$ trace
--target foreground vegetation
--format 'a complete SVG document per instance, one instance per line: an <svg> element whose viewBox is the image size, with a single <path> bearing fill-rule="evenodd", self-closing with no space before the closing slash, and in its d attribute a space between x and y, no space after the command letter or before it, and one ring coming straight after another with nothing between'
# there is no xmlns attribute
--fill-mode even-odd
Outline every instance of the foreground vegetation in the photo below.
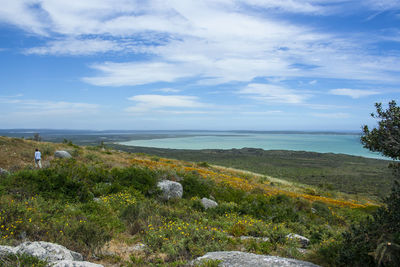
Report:
<svg viewBox="0 0 400 267"><path fill-rule="evenodd" d="M228 250L237 250L288 257L306 260L325 266L346 265L346 260L340 256L349 226L364 221L377 207L373 201L310 186L289 184L271 177L251 174L235 170L210 166L206 163L193 163L138 154L132 154L96 147L81 147L70 144L55 144L0 137L1 151L13 149L14 164L0 156L0 166L15 170L0 180L0 244L14 245L26 239L47 241L61 244L72 250L82 253L91 261L96 261L106 265L117 264L127 266L182 266L192 259L209 251ZM156 182L163 179L176 180L183 184L184 192L183 199L166 202L160 200ZM24 155L23 151L33 151L36 146L43 151L46 169L32 170L31 155ZM286 237L289 233L300 234L310 239L310 246L306 251L300 250L301 244ZM58 160L51 157L55 149L67 149L75 156L69 160ZM214 198L220 205L214 209L204 210L200 202L201 197ZM254 238L241 240L239 236L267 237L269 241L262 241ZM144 250L128 249L141 243L145 244Z"/></svg>

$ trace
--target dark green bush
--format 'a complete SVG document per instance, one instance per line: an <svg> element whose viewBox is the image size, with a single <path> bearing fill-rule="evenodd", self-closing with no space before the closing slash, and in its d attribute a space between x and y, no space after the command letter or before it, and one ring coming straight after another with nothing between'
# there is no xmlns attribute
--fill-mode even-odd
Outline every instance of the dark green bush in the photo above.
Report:
<svg viewBox="0 0 400 267"><path fill-rule="evenodd" d="M57 170L48 168L50 169L30 170L23 170L10 176L7 182L12 184L12 186L8 186L8 191L14 191L15 194L28 197L35 195L40 195L46 198L58 199L62 199L70 201L87 201L92 197L87 183L86 183L78 177L71 177Z"/></svg>
<svg viewBox="0 0 400 267"><path fill-rule="evenodd" d="M358 225L356 224L351 226L350 230L344 233L344 240L342 249L340 251L339 264L343 266L374 266L378 265L383 266L400 266L397 247L400 245L400 184L395 180L390 196L385 199L385 206L381 207L373 214L373 218L369 218L363 221Z"/></svg>
<svg viewBox="0 0 400 267"><path fill-rule="evenodd" d="M131 187L139 191L147 196L154 194L156 192L157 176L155 172L149 169L134 167L127 168L116 168L112 169L111 174L115 182L119 184L124 187Z"/></svg>
<svg viewBox="0 0 400 267"><path fill-rule="evenodd" d="M239 205L239 209L240 213L244 214L248 214L260 219L269 220L274 222L278 222L297 221L299 216L295 209L293 201L287 196L281 195L266 197L260 194L253 194L245 197Z"/></svg>
<svg viewBox="0 0 400 267"><path fill-rule="evenodd" d="M229 202L234 202L238 204L242 201L246 194L246 192L242 190L234 188L227 184L218 184L214 186L213 191L214 196L216 200L220 201Z"/></svg>
<svg viewBox="0 0 400 267"><path fill-rule="evenodd" d="M183 187L183 197L185 198L200 197L200 198L205 197L210 197L210 194L212 194L212 189L215 184L211 181L190 173L186 175L185 175L181 183Z"/></svg>

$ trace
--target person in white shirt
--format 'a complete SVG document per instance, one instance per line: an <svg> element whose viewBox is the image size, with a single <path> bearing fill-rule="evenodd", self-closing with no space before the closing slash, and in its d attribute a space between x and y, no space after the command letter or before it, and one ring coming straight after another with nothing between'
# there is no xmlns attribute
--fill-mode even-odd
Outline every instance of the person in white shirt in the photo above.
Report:
<svg viewBox="0 0 400 267"><path fill-rule="evenodd" d="M35 151L35 167L40 168L42 168L41 161L41 153L37 148Z"/></svg>

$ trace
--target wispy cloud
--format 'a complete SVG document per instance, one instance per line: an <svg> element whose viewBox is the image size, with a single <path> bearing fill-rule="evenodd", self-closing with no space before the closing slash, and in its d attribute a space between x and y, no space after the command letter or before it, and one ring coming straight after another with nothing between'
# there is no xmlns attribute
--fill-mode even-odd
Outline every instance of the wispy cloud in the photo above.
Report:
<svg viewBox="0 0 400 267"><path fill-rule="evenodd" d="M317 3L316 1L302 0L289 0L285 1L273 0L241 0L240 2L251 6L255 6L267 9L272 9L285 12L298 13L303 13L320 14L324 13L325 8Z"/></svg>
<svg viewBox="0 0 400 267"><path fill-rule="evenodd" d="M78 102L56 101L49 101L30 99L26 99L22 98L22 93L14 96L0 96L0 103L11 106L7 110L3 110L3 112L10 112L14 114L24 114L29 117L30 116L36 116L40 115L47 116L68 116L76 114L93 114L98 112L100 108L100 105L96 104Z"/></svg>
<svg viewBox="0 0 400 267"><path fill-rule="evenodd" d="M356 99L363 97L380 94L380 92L376 91L368 90L350 89L346 88L343 88L339 89L334 89L329 91L330 94L337 95L346 96Z"/></svg>
<svg viewBox="0 0 400 267"><path fill-rule="evenodd" d="M311 96L306 94L293 90L283 87L275 85L263 84L259 84L253 83L238 91L238 93L250 97L259 101L274 103L298 104L305 103L303 102Z"/></svg>
<svg viewBox="0 0 400 267"><path fill-rule="evenodd" d="M168 110L168 112L179 113L199 113L199 111L194 111L189 109L197 108L201 108L207 106L200 102L197 97L193 96L177 95L157 95L154 94L150 95L138 95L127 98L130 100L136 102L137 105L126 108L125 111L132 113L139 113L157 110L165 113L165 108L172 108L172 110ZM181 109L184 108L184 110Z"/></svg>
<svg viewBox="0 0 400 267"><path fill-rule="evenodd" d="M293 0L287 1L267 0L233 1L219 0L215 1L203 0L192 2L178 1L162 2L154 0L145 3L132 0L109 0L74 2L43 0L5 2L0 13L0 20L16 25L30 32L49 36L48 41L44 46L28 48L25 53L60 55L89 55L114 51L135 54L151 55L151 62L100 62L90 66L99 71L96 76L83 78L85 82L96 85L110 86L134 85L161 81L170 82L180 78L197 77L199 84L208 85L219 84L234 81L249 81L258 77L313 77L378 81L398 81L397 68L398 59L392 55L371 55L359 37L344 38L333 33L329 34L313 27L288 22L285 17L269 16L257 8L312 15L323 15L333 6L340 6L344 1ZM398 5L397 1L368 1L367 5L372 9L386 8L395 9ZM150 80L141 68L154 75L154 80ZM315 66L312 68L300 68L295 66ZM138 78L137 73L147 78ZM354 1L345 1L350 4Z"/></svg>
<svg viewBox="0 0 400 267"><path fill-rule="evenodd" d="M161 89L156 89L153 91L157 91L167 93L177 93L181 91L182 90L171 88L159 88Z"/></svg>
<svg viewBox="0 0 400 267"><path fill-rule="evenodd" d="M139 62L119 63L107 62L102 64L95 64L91 66L100 72L100 75L96 77L86 77L82 80L88 83L100 86L112 86L135 85L158 82L173 82L180 78L186 78L197 73L193 71L191 66L182 66L182 65L164 62Z"/></svg>
<svg viewBox="0 0 400 267"><path fill-rule="evenodd" d="M53 55L90 55L98 53L103 53L113 51L119 51L124 50L124 47L116 41L106 40L97 38L95 39L72 39L52 41L48 42L44 47L38 47L30 48L25 51L26 54Z"/></svg>

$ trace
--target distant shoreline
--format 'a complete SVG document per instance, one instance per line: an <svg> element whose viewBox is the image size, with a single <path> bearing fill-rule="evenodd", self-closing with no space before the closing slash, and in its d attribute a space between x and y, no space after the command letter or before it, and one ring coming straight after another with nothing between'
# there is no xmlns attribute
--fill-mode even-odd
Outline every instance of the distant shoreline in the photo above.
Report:
<svg viewBox="0 0 400 267"><path fill-rule="evenodd" d="M289 130L226 130L85 130L63 129L29 129L0 129L0 134L32 134L36 133L43 134L54 134L58 135L67 134L65 135L74 134L100 135L109 134L113 135L116 134L157 134L182 133L193 132L204 133L239 133L282 134L326 134L349 135L354 135L361 134L361 131L339 130L335 131L313 130L309 131Z"/></svg>

